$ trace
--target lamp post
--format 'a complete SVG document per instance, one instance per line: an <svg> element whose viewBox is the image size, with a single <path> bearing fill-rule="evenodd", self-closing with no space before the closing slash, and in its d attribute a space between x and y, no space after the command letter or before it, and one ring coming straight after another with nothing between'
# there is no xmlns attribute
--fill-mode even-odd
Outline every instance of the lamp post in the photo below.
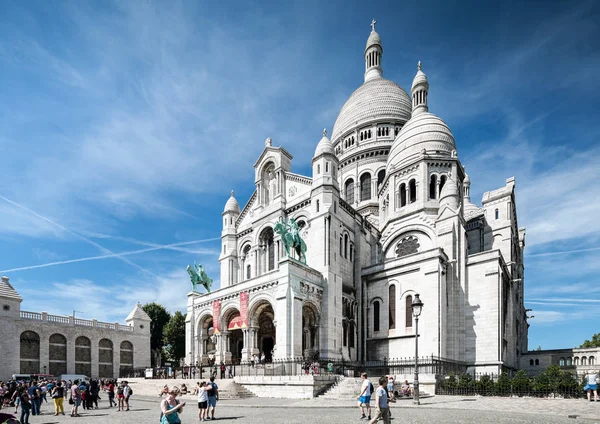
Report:
<svg viewBox="0 0 600 424"><path fill-rule="evenodd" d="M419 394L418 365L418 339L419 335L418 330L418 323L419 317L422 311L423 303L419 298L419 294L415 294L414 298L411 305L412 307L412 312L415 319L415 368L413 388L413 404L420 405Z"/></svg>

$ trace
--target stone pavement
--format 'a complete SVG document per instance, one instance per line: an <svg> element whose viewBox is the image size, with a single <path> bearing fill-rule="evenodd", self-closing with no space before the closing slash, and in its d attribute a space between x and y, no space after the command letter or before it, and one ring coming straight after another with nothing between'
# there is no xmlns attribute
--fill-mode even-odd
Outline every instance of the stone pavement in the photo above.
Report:
<svg viewBox="0 0 600 424"><path fill-rule="evenodd" d="M424 400L422 406L413 406L411 400L403 400L392 405L392 422L429 423L488 423L493 424L516 423L547 424L575 423L568 415L576 415L579 422L600 422L600 402L592 403L582 400L462 397L438 396ZM264 423L303 424L310 422L324 422L334 424L353 422L360 422L358 409L354 401L328 401L321 399L299 400L253 398L248 399L223 401L219 402L216 414L220 421L231 421L237 424ZM72 418L68 416L53 417L49 404L43 406L43 415L30 418L30 424L57 424L79 422L94 424L105 423L124 424L137 423L135 424L158 423L159 409L159 398L136 397L131 400L132 410L128 412L117 412L115 408L108 408L103 400L99 410L81 411L82 418ZM186 399L187 405L181 417L183 424L197 423L197 407L195 402ZM3 408L2 412L11 411Z"/></svg>

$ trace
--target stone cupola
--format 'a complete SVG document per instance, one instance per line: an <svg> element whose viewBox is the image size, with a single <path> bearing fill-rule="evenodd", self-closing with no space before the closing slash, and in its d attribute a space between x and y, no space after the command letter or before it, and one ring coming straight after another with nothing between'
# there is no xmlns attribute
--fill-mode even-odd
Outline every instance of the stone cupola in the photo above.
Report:
<svg viewBox="0 0 600 424"><path fill-rule="evenodd" d="M412 115L413 117L423 112L428 112L427 99L429 87L428 81L427 77L422 70L422 65L420 61L418 63L418 70L413 80L411 91L412 99L412 108L413 106Z"/></svg>
<svg viewBox="0 0 600 424"><path fill-rule="evenodd" d="M376 20L373 19L371 26L372 30L368 38L364 54L365 60L365 73L364 78L365 82L375 78L381 78L383 75L383 71L381 65L382 54L383 50L380 36L375 30Z"/></svg>

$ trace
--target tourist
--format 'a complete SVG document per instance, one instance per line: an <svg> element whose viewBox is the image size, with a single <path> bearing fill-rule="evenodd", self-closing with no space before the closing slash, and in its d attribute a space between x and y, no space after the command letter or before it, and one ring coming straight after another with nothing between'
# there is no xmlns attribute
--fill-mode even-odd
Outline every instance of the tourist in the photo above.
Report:
<svg viewBox="0 0 600 424"><path fill-rule="evenodd" d="M112 406L117 404L114 402L115 392L114 381L112 380L110 380L108 386L108 392L107 390L109 401L109 407L114 407Z"/></svg>
<svg viewBox="0 0 600 424"><path fill-rule="evenodd" d="M51 394L54 403L55 409L55 416L58 416L60 414L65 415L63 401L64 403L64 388L61 382L57 382L53 388Z"/></svg>
<svg viewBox="0 0 600 424"><path fill-rule="evenodd" d="M597 387L597 383L598 377L596 371L594 371L590 370L586 376L586 385L583 389L587 391L587 397L588 401L592 401L591 396L592 391L594 394L594 401L598 401Z"/></svg>
<svg viewBox="0 0 600 424"><path fill-rule="evenodd" d="M81 392L79 388L79 380L75 379L70 389L71 401L69 402L70 404L72 400L72 405L71 416L74 417L79 417L80 415L78 413L78 408L81 404Z"/></svg>
<svg viewBox="0 0 600 424"><path fill-rule="evenodd" d="M405 380L404 384L401 387L401 395L405 397L409 397L411 395L411 391L410 386L408 380Z"/></svg>
<svg viewBox="0 0 600 424"><path fill-rule="evenodd" d="M211 415L210 419L215 420L215 412L216 404L218 400L218 385L214 382L215 378L211 376L210 379L210 384L211 388L207 392L208 403L207 420L209 414Z"/></svg>
<svg viewBox="0 0 600 424"><path fill-rule="evenodd" d="M168 395L169 391L168 385L166 384L165 384L162 389L158 396L161 397L164 395Z"/></svg>
<svg viewBox="0 0 600 424"><path fill-rule="evenodd" d="M95 409L98 409L98 403L100 387L98 381L96 380L92 380L90 384L90 393L91 397L90 408L95 407Z"/></svg>
<svg viewBox="0 0 600 424"><path fill-rule="evenodd" d="M48 403L47 400L47 386L45 380L44 382L40 384L40 392L41 390L40 399L40 404L41 406L42 402Z"/></svg>
<svg viewBox="0 0 600 424"><path fill-rule="evenodd" d="M221 374L220 378L223 379L225 378L225 375L226 367L224 363L225 362L221 362L220 368Z"/></svg>
<svg viewBox="0 0 600 424"><path fill-rule="evenodd" d="M362 420L366 419L371 420L371 408L370 404L371 394L371 389L372 385L368 379L367 373L363 372L361 375L362 380L361 390L360 394L358 398L358 405L360 409L361 413L360 419ZM366 408L368 415L366 417L364 410Z"/></svg>
<svg viewBox="0 0 600 424"><path fill-rule="evenodd" d="M192 392L192 395L197 395L200 387L200 382L197 382L195 387L194 388Z"/></svg>
<svg viewBox="0 0 600 424"><path fill-rule="evenodd" d="M127 381L123 381L123 387L124 401L126 409L124 410L129 411L130 409L129 404L129 400L132 395L133 395L133 391L130 386L129 386Z"/></svg>
<svg viewBox="0 0 600 424"><path fill-rule="evenodd" d="M213 386L205 384L207 383L203 381L200 384L198 395L198 410L199 408L198 417L199 421L204 421L207 419L208 397L208 391Z"/></svg>
<svg viewBox="0 0 600 424"><path fill-rule="evenodd" d="M118 383L116 392L117 396L118 406L118 411L124 410L125 406L124 405L124 386L122 381Z"/></svg>
<svg viewBox="0 0 600 424"><path fill-rule="evenodd" d="M228 368L228 378L232 379L234 376L234 371L233 366L231 363Z"/></svg>
<svg viewBox="0 0 600 424"><path fill-rule="evenodd" d="M387 378L387 390L389 399L391 402L394 398L394 376L392 375L388 375Z"/></svg>
<svg viewBox="0 0 600 424"><path fill-rule="evenodd" d="M185 402L180 403L176 398L180 393L179 389L175 386L167 393L167 397L161 401L161 413L160 424L180 424L181 422L179 416L183 411L183 407L185 406Z"/></svg>
<svg viewBox="0 0 600 424"><path fill-rule="evenodd" d="M383 376L378 379L379 386L376 391L376 413L372 420L371 420L369 424L375 424L378 420L382 420L384 424L389 424L390 422L389 406L387 400L387 395L385 387L389 380L384 376Z"/></svg>
<svg viewBox="0 0 600 424"><path fill-rule="evenodd" d="M181 394L183 395L187 395L188 391L188 389L185 383L182 383L181 386Z"/></svg>
<svg viewBox="0 0 600 424"><path fill-rule="evenodd" d="M260 360L261 364L265 364L266 358L265 352L263 351L261 355Z"/></svg>
<svg viewBox="0 0 600 424"><path fill-rule="evenodd" d="M28 390L29 396L29 400L32 408L31 415L40 415L41 397L41 392L40 388L37 384L37 381L32 381L31 385Z"/></svg>
<svg viewBox="0 0 600 424"><path fill-rule="evenodd" d="M26 387L21 387L18 396L21 409L20 424L29 424L29 420L30 412L32 407L32 403L29 396L29 393Z"/></svg>

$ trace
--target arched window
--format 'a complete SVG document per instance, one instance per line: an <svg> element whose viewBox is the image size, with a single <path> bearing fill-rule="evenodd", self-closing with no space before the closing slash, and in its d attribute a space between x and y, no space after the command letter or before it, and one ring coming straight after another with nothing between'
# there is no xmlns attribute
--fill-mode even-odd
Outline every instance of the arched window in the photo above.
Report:
<svg viewBox="0 0 600 424"><path fill-rule="evenodd" d="M444 175L443 174L440 178L439 189L439 191L438 195L441 195L441 192L446 181L447 177Z"/></svg>
<svg viewBox="0 0 600 424"><path fill-rule="evenodd" d="M373 311L374 317L373 315L374 331L376 332L380 331L380 303L379 301L375 301L373 305Z"/></svg>
<svg viewBox="0 0 600 424"><path fill-rule="evenodd" d="M405 313L405 317L406 327L408 328L412 327L413 318L412 309L412 303L413 299L411 295L407 295L405 303L406 304Z"/></svg>
<svg viewBox="0 0 600 424"><path fill-rule="evenodd" d="M49 373L57 376L63 374L67 374L67 340L65 336L61 334L52 334L49 339Z"/></svg>
<svg viewBox="0 0 600 424"><path fill-rule="evenodd" d="M251 279L251 265L247 265L246 268L246 279Z"/></svg>
<svg viewBox="0 0 600 424"><path fill-rule="evenodd" d="M590 365L594 365L595 363L595 358L594 356L590 356L589 359L588 364Z"/></svg>
<svg viewBox="0 0 600 424"><path fill-rule="evenodd" d="M348 234L344 234L344 258L348 259Z"/></svg>
<svg viewBox="0 0 600 424"><path fill-rule="evenodd" d="M429 189L429 196L431 200L436 199L436 193L437 177L434 173L434 175L431 175Z"/></svg>
<svg viewBox="0 0 600 424"><path fill-rule="evenodd" d="M495 219L498 220L499 218L499 209L496 208L495 211Z"/></svg>
<svg viewBox="0 0 600 424"><path fill-rule="evenodd" d="M316 212L319 212L320 208L320 201L318 200L316 200Z"/></svg>
<svg viewBox="0 0 600 424"><path fill-rule="evenodd" d="M535 360L531 359L530 359L529 363L530 361L530 366L533 366L534 365L534 361Z"/></svg>
<svg viewBox="0 0 600 424"><path fill-rule="evenodd" d="M394 285L390 285L389 290L389 329L395 329L395 325L396 305L396 286Z"/></svg>
<svg viewBox="0 0 600 424"><path fill-rule="evenodd" d="M111 340L107 339L101 339L99 343L98 357L99 365L99 378L114 378L113 361L113 344Z"/></svg>
<svg viewBox="0 0 600 424"><path fill-rule="evenodd" d="M317 164L317 174L320 174L320 164Z"/></svg>
<svg viewBox="0 0 600 424"><path fill-rule="evenodd" d="M75 341L75 374L83 374L89 376L91 375L91 343L90 339L84 336L79 336Z"/></svg>
<svg viewBox="0 0 600 424"><path fill-rule="evenodd" d="M354 183L353 179L348 179L345 184L345 200L350 204L354 203Z"/></svg>
<svg viewBox="0 0 600 424"><path fill-rule="evenodd" d="M275 267L275 254L274 233L272 228L268 227L261 233L260 241L262 246L261 247L265 253L265 262L263 262L265 265L266 271L272 271Z"/></svg>
<svg viewBox="0 0 600 424"><path fill-rule="evenodd" d="M385 178L386 172L385 174L385 169L381 170L380 170L377 175L377 181L378 187L382 184Z"/></svg>
<svg viewBox="0 0 600 424"><path fill-rule="evenodd" d="M361 201L363 201L371 199L371 175L368 173L364 173L360 178L360 197Z"/></svg>
<svg viewBox="0 0 600 424"><path fill-rule="evenodd" d="M581 359L581 365L583 366L587 365L587 357L583 356Z"/></svg>
<svg viewBox="0 0 600 424"><path fill-rule="evenodd" d="M579 364L579 357L575 357L574 360L574 365L578 366Z"/></svg>
<svg viewBox="0 0 600 424"><path fill-rule="evenodd" d="M20 373L27 374L35 374L40 373L40 337L35 331L23 331L20 336Z"/></svg>
<svg viewBox="0 0 600 424"><path fill-rule="evenodd" d="M134 360L134 355L133 344L128 341L122 341L120 345L120 370L122 374L130 370L133 370Z"/></svg>
<svg viewBox="0 0 600 424"><path fill-rule="evenodd" d="M329 171L329 162L326 162L325 165L325 172L328 173Z"/></svg>
<svg viewBox="0 0 600 424"><path fill-rule="evenodd" d="M566 366L571 366L572 364L572 358L568 357L567 359L566 357Z"/></svg>
<svg viewBox="0 0 600 424"><path fill-rule="evenodd" d="M340 236L339 251L340 249L339 253L341 258L343 257L343 236Z"/></svg>
<svg viewBox="0 0 600 424"><path fill-rule="evenodd" d="M251 271L250 264L251 260L250 255L250 250L251 248L249 244L248 244L243 248L242 253L242 263L241 268L243 274L243 270L246 270L246 279L250 279L251 277Z"/></svg>
<svg viewBox="0 0 600 424"><path fill-rule="evenodd" d="M565 366L565 358L562 358L562 356L559 360L559 365L561 366Z"/></svg>
<svg viewBox="0 0 600 424"><path fill-rule="evenodd" d="M416 201L416 181L413 179L412 178L409 182L409 199L410 203L412 203Z"/></svg>
<svg viewBox="0 0 600 424"><path fill-rule="evenodd" d="M348 327L348 333L349 343L348 343L350 348L354 348L355 346L355 326L353 322L351 321L350 320Z"/></svg>
<svg viewBox="0 0 600 424"><path fill-rule="evenodd" d="M407 184L403 183L400 185L399 194L399 199L400 207L402 207L406 206L406 185Z"/></svg>
<svg viewBox="0 0 600 424"><path fill-rule="evenodd" d="M348 326L345 320L342 324L343 330L343 346L346 347L347 345L347 344Z"/></svg>
<svg viewBox="0 0 600 424"><path fill-rule="evenodd" d="M535 359L535 365L538 366L539 366L539 359Z"/></svg>

